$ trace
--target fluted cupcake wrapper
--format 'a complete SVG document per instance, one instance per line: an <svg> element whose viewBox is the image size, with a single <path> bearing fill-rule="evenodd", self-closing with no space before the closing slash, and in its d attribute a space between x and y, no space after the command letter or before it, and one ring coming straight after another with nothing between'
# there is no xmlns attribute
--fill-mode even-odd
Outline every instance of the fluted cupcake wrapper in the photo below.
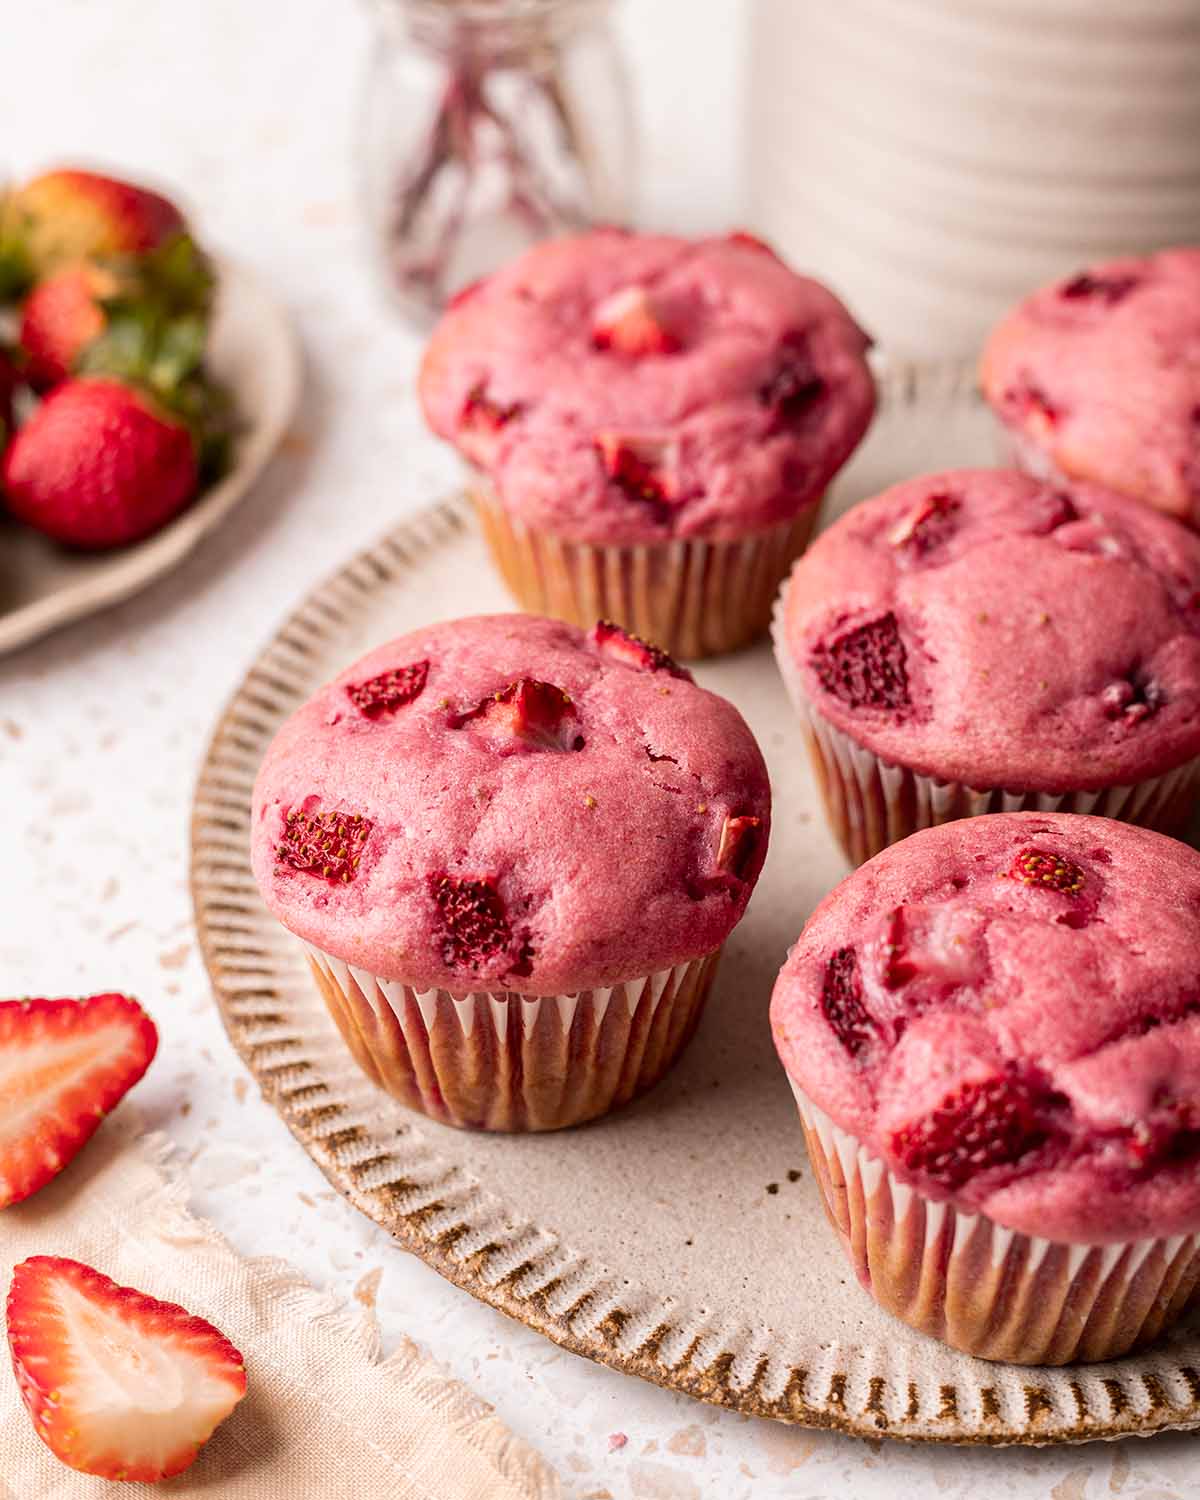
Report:
<svg viewBox="0 0 1200 1500"><path fill-rule="evenodd" d="M805 692L800 671L792 659L783 631L783 598L781 594L773 625L776 655L781 674L804 731L828 821L848 859L856 865L916 831L970 816L1027 811L1087 814L1107 817L1168 833L1178 833L1187 823L1200 793L1200 756L1156 777L1108 788L1054 793L997 788L977 788L957 781L943 781L883 760L836 727L817 710Z"/></svg>
<svg viewBox="0 0 1200 1500"><path fill-rule="evenodd" d="M899 1179L855 1138L838 1127L793 1083L811 1163L830 1219L862 1285L882 1307L911 1326L969 1354L992 1360L1047 1365L1108 1360L1150 1341L1184 1313L1200 1292L1200 1235L1161 1236L1106 1244L1064 1243L1003 1228L986 1217L929 1198Z"/></svg>
<svg viewBox="0 0 1200 1500"><path fill-rule="evenodd" d="M589 628L599 619L609 619L679 658L698 658L732 651L747 645L768 629L775 592L793 562L804 550L815 526L821 500L810 502L794 519L734 541L686 539L628 546L567 541L529 527L501 507L486 477L475 475L470 490L488 546L507 585L522 608Z"/></svg>
<svg viewBox="0 0 1200 1500"><path fill-rule="evenodd" d="M441 989L419 990L401 981L383 979L304 943L313 976L351 1053L370 1079L406 1105L440 1121L459 1127L512 1132L550 1130L578 1124L625 1104L663 1078L693 1033L716 973L721 950L615 986L549 997L482 991L458 996Z"/></svg>

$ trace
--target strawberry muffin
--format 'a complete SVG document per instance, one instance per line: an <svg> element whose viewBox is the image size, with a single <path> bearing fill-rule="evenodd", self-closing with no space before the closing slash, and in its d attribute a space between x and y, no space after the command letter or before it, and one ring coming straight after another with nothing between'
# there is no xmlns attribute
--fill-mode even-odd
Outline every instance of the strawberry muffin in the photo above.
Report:
<svg viewBox="0 0 1200 1500"><path fill-rule="evenodd" d="M1200 853L1161 835L1093 816L1024 813L967 820L916 834L856 870L817 907L779 976L770 1008L774 1041L799 1105L811 1160L830 1217L863 1285L886 1309L915 1327L972 1354L1031 1365L1111 1359L1151 1340L1195 1302L1200 1265Z"/></svg>
<svg viewBox="0 0 1200 1500"><path fill-rule="evenodd" d="M874 413L875 389L865 356L869 341L831 291L793 272L761 242L742 234L694 242L608 229L540 245L458 298L436 329L424 359L418 390L433 431L454 443L473 467L472 493L494 558L520 605L586 626L600 614L678 654L693 657L739 648L767 628L774 588L811 535L824 489L858 444Z"/></svg>
<svg viewBox="0 0 1200 1500"><path fill-rule="evenodd" d="M770 811L768 774L753 736L732 704L700 687L664 653L605 623L586 634L559 621L505 614L436 624L379 647L327 685L283 726L266 755L253 796L252 864L266 905L305 946L314 977L352 1053L372 1079L408 1105L452 1125L499 1130L541 1130L579 1123L624 1103L659 1080L696 1026L724 941L743 913L766 853Z"/></svg>
<svg viewBox="0 0 1200 1500"><path fill-rule="evenodd" d="M981 373L984 392L1004 430L1017 464L1040 477L1090 480L1141 500L1193 526L1200 526L1200 247L1169 249L1144 259L1128 258L1095 267L1031 294L994 329L984 350Z"/></svg>
<svg viewBox="0 0 1200 1500"><path fill-rule="evenodd" d="M1139 503L1086 484L1054 487L1014 471L963 470L908 481L849 510L797 564L780 598L775 625L777 660L803 723L832 828L855 864L915 830L968 815L1025 809L1101 814L1173 832L1187 820L1200 784L1200 539Z"/></svg>

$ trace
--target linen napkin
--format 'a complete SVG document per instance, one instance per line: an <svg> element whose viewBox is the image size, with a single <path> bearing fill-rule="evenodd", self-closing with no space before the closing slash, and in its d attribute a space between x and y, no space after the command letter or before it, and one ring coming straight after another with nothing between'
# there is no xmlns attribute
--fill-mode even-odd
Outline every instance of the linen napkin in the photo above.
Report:
<svg viewBox="0 0 1200 1500"><path fill-rule="evenodd" d="M488 1405L442 1373L408 1341L382 1361L374 1316L315 1290L282 1261L240 1258L213 1228L186 1211L186 1183L169 1162L169 1147L161 1139L138 1137L135 1113L127 1106L105 1125L74 1164L35 1197L0 1214L0 1300L6 1295L13 1267L27 1256L40 1253L70 1256L154 1297L176 1303L214 1323L241 1351L247 1363L248 1394L184 1474L157 1487L103 1481L63 1467L35 1435L0 1343L0 1500L131 1500L156 1493L236 1500L561 1500L560 1482L544 1462L495 1418Z"/></svg>

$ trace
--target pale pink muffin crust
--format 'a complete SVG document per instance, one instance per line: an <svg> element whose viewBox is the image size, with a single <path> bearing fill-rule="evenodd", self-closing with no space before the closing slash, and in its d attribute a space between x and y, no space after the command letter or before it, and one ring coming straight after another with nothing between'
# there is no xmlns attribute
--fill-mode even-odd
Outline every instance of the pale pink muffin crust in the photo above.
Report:
<svg viewBox="0 0 1200 1500"><path fill-rule="evenodd" d="M1078 1244L1200 1231L1200 853L1148 830L1099 818L1025 813L972 818L925 830L885 850L847 878L817 907L782 970L772 998L771 1021L777 1050L789 1076L838 1125L859 1139L904 1182L1017 1231Z"/></svg>
<svg viewBox="0 0 1200 1500"><path fill-rule="evenodd" d="M550 996L640 977L717 949L740 919L766 854L770 809L768 774L753 735L731 703L699 687L669 659L615 631L584 632L538 617L510 614L441 622L369 652L288 719L267 751L253 795L252 865L265 901L284 926L319 948L380 977L462 994L481 988Z"/></svg>
<svg viewBox="0 0 1200 1500"><path fill-rule="evenodd" d="M861 438L874 411L875 386L864 356L869 341L836 297L817 282L794 273L762 243L742 235L696 241L607 230L541 244L461 298L437 325L422 366L418 390L428 423L488 475L503 506L526 523L568 540L620 545L695 537L727 541L790 519L818 497Z"/></svg>
<svg viewBox="0 0 1200 1500"><path fill-rule="evenodd" d="M1095 486L1053 487L1012 471L961 470L915 479L855 507L824 533L794 567L783 604L780 651L798 673L805 695L825 718L884 760L938 779L979 787L1054 793L1124 785L1163 773L1200 754L1200 540L1168 518Z"/></svg>
<svg viewBox="0 0 1200 1500"><path fill-rule="evenodd" d="M1200 247L1167 250L1144 259L1128 258L1099 265L1035 292L1018 305L992 332L982 358L981 378L988 401L1019 442L1019 450L1040 452L1060 474L1094 481L1143 500L1194 525L1200 525Z"/></svg>

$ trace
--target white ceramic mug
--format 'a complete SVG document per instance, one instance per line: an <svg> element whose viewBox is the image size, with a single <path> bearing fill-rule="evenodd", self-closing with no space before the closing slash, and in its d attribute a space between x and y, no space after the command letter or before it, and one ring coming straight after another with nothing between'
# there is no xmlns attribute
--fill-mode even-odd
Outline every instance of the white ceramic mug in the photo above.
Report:
<svg viewBox="0 0 1200 1500"><path fill-rule="evenodd" d="M885 347L916 355L972 354L992 322L1026 290L1093 260L1174 243L1200 242L1200 3L1196 0L753 0L746 136L750 222L799 266L831 282Z"/></svg>

